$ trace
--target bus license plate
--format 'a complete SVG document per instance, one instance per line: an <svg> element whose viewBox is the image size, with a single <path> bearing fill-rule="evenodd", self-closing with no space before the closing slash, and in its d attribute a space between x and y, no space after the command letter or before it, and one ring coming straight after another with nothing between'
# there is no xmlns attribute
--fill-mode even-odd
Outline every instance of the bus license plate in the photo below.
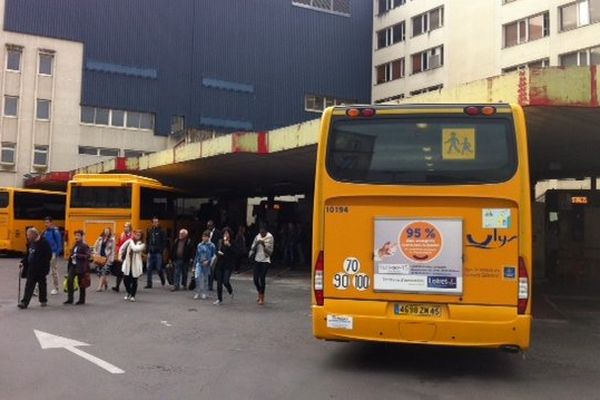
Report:
<svg viewBox="0 0 600 400"><path fill-rule="evenodd" d="M437 317L441 316L441 306L437 305L421 304L405 303L395 304L395 314L400 315L404 315L424 317Z"/></svg>

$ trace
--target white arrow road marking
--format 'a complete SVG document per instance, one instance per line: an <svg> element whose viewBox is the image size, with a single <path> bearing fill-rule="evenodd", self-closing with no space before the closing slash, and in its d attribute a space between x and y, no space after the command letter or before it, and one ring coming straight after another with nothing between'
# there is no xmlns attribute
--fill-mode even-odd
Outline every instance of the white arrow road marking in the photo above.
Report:
<svg viewBox="0 0 600 400"><path fill-rule="evenodd" d="M170 327L173 325L167 322L169 321L161 321L161 324L165 326Z"/></svg>
<svg viewBox="0 0 600 400"><path fill-rule="evenodd" d="M55 335L34 329L34 332L40 344L42 349L63 348L83 358L113 374L123 374L125 371L105 361L79 349L76 347L83 346L89 346L89 344L71 339Z"/></svg>

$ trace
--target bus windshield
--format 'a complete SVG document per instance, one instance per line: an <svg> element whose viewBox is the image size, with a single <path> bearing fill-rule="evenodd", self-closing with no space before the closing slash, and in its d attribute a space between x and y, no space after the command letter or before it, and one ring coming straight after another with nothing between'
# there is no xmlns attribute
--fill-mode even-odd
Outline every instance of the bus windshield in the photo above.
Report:
<svg viewBox="0 0 600 400"><path fill-rule="evenodd" d="M9 193L4 191L0 191L0 208L4 208L8 207L9 203Z"/></svg>
<svg viewBox="0 0 600 400"><path fill-rule="evenodd" d="M70 208L130 208L132 203L132 195L131 186L119 186L115 187L105 186L73 186L71 189Z"/></svg>
<svg viewBox="0 0 600 400"><path fill-rule="evenodd" d="M334 120L329 138L326 165L328 172L333 179L344 182L379 184L451 184L496 183L507 181L515 174L518 164L514 128L514 124L511 118L437 117L390 117L371 119L349 120L345 118Z"/></svg>

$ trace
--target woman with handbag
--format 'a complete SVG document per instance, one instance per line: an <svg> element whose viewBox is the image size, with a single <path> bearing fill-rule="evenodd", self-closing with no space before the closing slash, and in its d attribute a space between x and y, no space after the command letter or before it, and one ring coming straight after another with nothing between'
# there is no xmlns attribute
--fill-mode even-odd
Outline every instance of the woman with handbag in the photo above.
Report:
<svg viewBox="0 0 600 400"><path fill-rule="evenodd" d="M80 294L79 297L79 301L75 304L80 305L85 304L85 300L86 288L90 286L90 271L89 260L91 253L89 246L83 241L84 233L81 229L74 232L75 239L75 243L70 253L71 255L68 262L68 270L67 287L68 299L62 304L73 304L74 290L74 281L77 276Z"/></svg>
<svg viewBox="0 0 600 400"><path fill-rule="evenodd" d="M100 237L95 242L92 255L94 263L97 268L97 272L99 279L98 287L96 291L99 292L108 289L108 277L111 272L111 267L114 261L115 251L114 253L115 243L114 238L110 227L106 227Z"/></svg>
<svg viewBox="0 0 600 400"><path fill-rule="evenodd" d="M141 229L134 230L132 238L126 241L120 248L120 258L122 261L122 271L124 278L124 283L127 293L128 294L123 298L134 303L138 285L138 279L143 273L143 263L142 254L145 249L145 245L143 241L143 234Z"/></svg>

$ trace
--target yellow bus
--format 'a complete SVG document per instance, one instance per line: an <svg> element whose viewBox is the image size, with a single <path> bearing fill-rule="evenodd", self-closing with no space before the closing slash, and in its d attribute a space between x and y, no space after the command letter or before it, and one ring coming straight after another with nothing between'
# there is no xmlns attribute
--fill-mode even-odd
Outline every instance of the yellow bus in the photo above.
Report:
<svg viewBox="0 0 600 400"><path fill-rule="evenodd" d="M161 227L167 231L167 236L171 237L174 224L175 212L175 193L173 189L163 185L158 180L126 174L78 174L68 183L67 194L65 255L74 244L74 230L84 230L87 243L92 245L106 227L110 227L115 234L123 232L125 222L131 222L134 229L148 229L154 216L158 217L161 222Z"/></svg>
<svg viewBox="0 0 600 400"><path fill-rule="evenodd" d="M344 341L359 340L419 344L497 348L511 351L526 350L530 345L532 257L532 223L526 125L521 107L505 104L475 105L439 104L435 105L385 105L327 108L323 115L317 159L314 206L312 315L314 336L321 339Z"/></svg>
<svg viewBox="0 0 600 400"><path fill-rule="evenodd" d="M41 232L45 231L44 217L51 217L58 228L64 229L65 207L65 193L40 190L3 187L0 190L0 253L8 254L15 253L23 253L27 250L26 230L30 227L35 227Z"/></svg>

